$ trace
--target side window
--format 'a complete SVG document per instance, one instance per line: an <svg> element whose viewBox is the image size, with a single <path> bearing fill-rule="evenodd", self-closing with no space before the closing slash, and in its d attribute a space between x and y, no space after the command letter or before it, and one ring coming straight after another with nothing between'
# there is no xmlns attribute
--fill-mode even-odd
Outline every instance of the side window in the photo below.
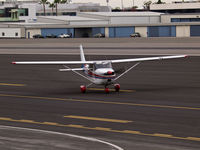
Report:
<svg viewBox="0 0 200 150"><path fill-rule="evenodd" d="M17 33L16 31L15 36L18 36L18 32Z"/></svg>
<svg viewBox="0 0 200 150"><path fill-rule="evenodd" d="M5 34L6 33L2 32L2 36L5 36Z"/></svg>
<svg viewBox="0 0 200 150"><path fill-rule="evenodd" d="M95 65L91 64L90 63L89 68L92 72L94 70L94 66Z"/></svg>

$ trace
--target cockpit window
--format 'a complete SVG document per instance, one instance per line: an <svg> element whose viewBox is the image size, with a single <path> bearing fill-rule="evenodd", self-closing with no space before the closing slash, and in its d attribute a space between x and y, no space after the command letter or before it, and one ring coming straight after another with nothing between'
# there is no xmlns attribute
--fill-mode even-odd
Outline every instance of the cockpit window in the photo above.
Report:
<svg viewBox="0 0 200 150"><path fill-rule="evenodd" d="M112 68L112 66L110 62L98 62L94 64L94 65L96 69L101 68Z"/></svg>

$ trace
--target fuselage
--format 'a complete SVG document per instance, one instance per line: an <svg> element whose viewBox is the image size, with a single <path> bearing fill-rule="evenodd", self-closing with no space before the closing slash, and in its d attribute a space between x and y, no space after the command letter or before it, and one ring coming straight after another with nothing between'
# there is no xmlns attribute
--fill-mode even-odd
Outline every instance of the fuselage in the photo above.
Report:
<svg viewBox="0 0 200 150"><path fill-rule="evenodd" d="M109 63L103 64L102 62L101 66L99 63L98 65L90 66L86 64L85 64L83 68L84 68L84 72L87 77L95 84L104 85L109 85L113 83L112 81L116 76L116 75L110 63L108 64Z"/></svg>

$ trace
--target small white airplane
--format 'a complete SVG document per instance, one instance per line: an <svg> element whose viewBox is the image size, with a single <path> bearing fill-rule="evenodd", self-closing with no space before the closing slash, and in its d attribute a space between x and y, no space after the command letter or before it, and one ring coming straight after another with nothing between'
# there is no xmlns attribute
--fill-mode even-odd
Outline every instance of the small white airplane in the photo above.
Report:
<svg viewBox="0 0 200 150"><path fill-rule="evenodd" d="M12 62L12 64L31 65L62 65L66 68L64 69L59 69L59 71L71 71L90 81L91 83L85 86L86 85L81 85L80 88L82 93L86 93L86 88L92 85L93 84L99 85L103 85L105 88L105 92L109 94L109 90L108 86L110 85L114 85L115 91L119 93L120 88L120 84L116 83L117 80L132 69L144 61L159 60L168 59L183 58L188 56L186 55L166 56L161 57L157 57L137 58L127 59L107 60L102 60L86 61L84 54L82 45L80 45L80 53L81 61L30 61L16 62ZM127 62L135 62L137 63L133 65L122 73L118 75L116 75L116 73L112 67L112 63L124 63ZM76 65L74 64L78 64L83 66L80 68L71 68L66 65ZM81 73L77 71L83 71L84 73L85 74L81 74Z"/></svg>

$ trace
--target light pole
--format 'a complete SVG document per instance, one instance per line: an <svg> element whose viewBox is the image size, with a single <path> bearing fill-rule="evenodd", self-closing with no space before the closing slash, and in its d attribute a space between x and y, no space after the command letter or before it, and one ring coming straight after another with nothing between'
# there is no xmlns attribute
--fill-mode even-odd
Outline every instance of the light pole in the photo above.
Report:
<svg viewBox="0 0 200 150"><path fill-rule="evenodd" d="M124 9L123 2L123 0L121 0L122 11Z"/></svg>
<svg viewBox="0 0 200 150"><path fill-rule="evenodd" d="M107 4L108 7L109 5L109 0L106 0Z"/></svg>

